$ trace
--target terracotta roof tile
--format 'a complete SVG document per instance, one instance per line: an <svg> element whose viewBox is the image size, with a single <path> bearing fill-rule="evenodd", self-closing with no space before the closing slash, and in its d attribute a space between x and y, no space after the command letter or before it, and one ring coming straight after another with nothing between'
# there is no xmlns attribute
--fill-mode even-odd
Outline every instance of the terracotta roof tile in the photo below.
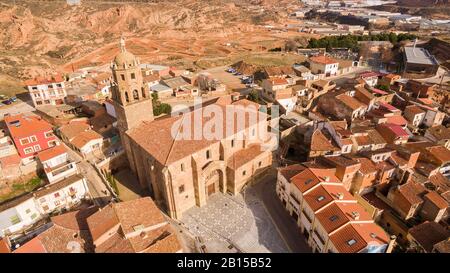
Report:
<svg viewBox="0 0 450 273"><path fill-rule="evenodd" d="M52 147L43 151L39 152L37 156L38 156L40 161L43 162L44 162L62 154L67 153L67 152L66 148L62 145L59 145Z"/></svg>
<svg viewBox="0 0 450 273"><path fill-rule="evenodd" d="M310 58L310 61L317 63L326 64L334 64L338 63L338 61L330 57L326 56L315 56Z"/></svg>
<svg viewBox="0 0 450 273"><path fill-rule="evenodd" d="M263 122L267 120L267 115L258 111L257 107L243 108L233 105L212 104L178 116L174 116L155 120L150 122L144 122L138 127L127 132L131 139L145 150L163 165L167 165L193 154L208 147L222 139L241 132L239 129L244 129L254 125L259 122ZM203 113L213 108L210 107L218 107L222 108L224 113L223 124L223 131L224 137L217 139L214 138L210 140L200 136L199 140L194 139L194 129L198 127L197 116L204 119L200 122L201 126L205 126L211 118L206 117ZM239 124L242 128L238 128L238 115L244 116L245 122ZM250 117L255 113L257 113L257 119ZM226 128L231 126L230 122L234 124L234 128ZM178 137L171 136L173 131ZM228 118L227 115L233 115ZM192 137L183 137L187 135ZM189 132L186 128L190 128Z"/></svg>
<svg viewBox="0 0 450 273"><path fill-rule="evenodd" d="M437 207L440 209L445 209L449 207L449 205L446 200L441 197L438 193L434 191L430 191L429 193L425 194L424 198L425 200L429 200L431 202Z"/></svg>
<svg viewBox="0 0 450 273"><path fill-rule="evenodd" d="M41 132L52 131L52 126L41 118L37 116L28 116L21 114L20 115L6 116L4 119L10 133L13 138L19 137L23 137L33 135L37 133L37 132Z"/></svg>
<svg viewBox="0 0 450 273"><path fill-rule="evenodd" d="M431 252L435 244L447 239L450 235L449 231L447 230L439 224L435 222L430 222L428 221L421 224L415 226L408 230L409 234L428 252Z"/></svg>
<svg viewBox="0 0 450 273"><path fill-rule="evenodd" d="M68 139L71 140L81 133L86 131L89 130L90 130L90 126L86 123L82 122L75 122L67 125L65 125L59 128L60 132Z"/></svg>
<svg viewBox="0 0 450 273"><path fill-rule="evenodd" d="M103 139L103 137L99 134L96 132L92 130L88 130L80 133L70 141L72 145L73 145L79 149L83 148L87 143L93 140Z"/></svg>

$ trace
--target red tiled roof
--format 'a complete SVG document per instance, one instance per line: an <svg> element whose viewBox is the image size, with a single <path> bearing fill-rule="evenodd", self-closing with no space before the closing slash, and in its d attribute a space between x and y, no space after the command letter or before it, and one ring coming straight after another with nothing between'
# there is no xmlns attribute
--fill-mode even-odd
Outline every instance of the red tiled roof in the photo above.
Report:
<svg viewBox="0 0 450 273"><path fill-rule="evenodd" d="M25 81L25 85L28 86L32 86L44 84L59 83L64 82L64 79L61 74L57 74L47 77L42 77L42 76L32 79Z"/></svg>
<svg viewBox="0 0 450 273"><path fill-rule="evenodd" d="M398 137L409 137L409 135L401 126L393 124L382 124L378 126L384 127L383 126L389 129L394 134Z"/></svg>
<svg viewBox="0 0 450 273"><path fill-rule="evenodd" d="M43 162L44 162L62 154L67 153L67 152L66 148L62 145L58 145L53 147L52 147L43 151L39 152L37 155L42 163Z"/></svg>
<svg viewBox="0 0 450 273"><path fill-rule="evenodd" d="M41 118L37 116L26 116L22 114L11 116L4 117L4 119L10 133L13 138L20 137L24 137L33 135L39 132L52 131L52 126Z"/></svg>
<svg viewBox="0 0 450 273"><path fill-rule="evenodd" d="M433 191L428 192L430 193L425 194L424 198L429 200L430 201L437 207L440 209L444 209L448 208L449 205L437 192Z"/></svg>
<svg viewBox="0 0 450 273"><path fill-rule="evenodd" d="M23 245L14 251L12 252L15 253L47 253L47 251L42 243L39 239L39 237L36 237L34 238Z"/></svg>
<svg viewBox="0 0 450 273"><path fill-rule="evenodd" d="M78 148L79 149L83 148L87 143L93 140L102 139L104 138L99 134L94 131L90 130L82 132L81 133L71 140L71 144Z"/></svg>
<svg viewBox="0 0 450 273"><path fill-rule="evenodd" d="M402 127L408 124L407 120L404 117L400 116L392 116L387 118L387 123L393 124L396 125L402 126Z"/></svg>
<svg viewBox="0 0 450 273"><path fill-rule="evenodd" d="M288 82L285 78L273 77L274 78L270 78L269 80L272 84L273 85L284 85L288 84Z"/></svg>
<svg viewBox="0 0 450 273"><path fill-rule="evenodd" d="M430 222L428 221L421 224L415 226L408 230L409 234L428 252L431 252L435 244L447 239L450 235L449 231L447 230L439 224L435 222Z"/></svg>
<svg viewBox="0 0 450 273"><path fill-rule="evenodd" d="M2 238L1 240L0 238L0 253L9 253L11 252L8 244L6 241L6 238Z"/></svg>
<svg viewBox="0 0 450 273"><path fill-rule="evenodd" d="M315 56L310 58L310 61L317 63L324 64L334 64L338 63L338 61L334 59L327 56Z"/></svg>

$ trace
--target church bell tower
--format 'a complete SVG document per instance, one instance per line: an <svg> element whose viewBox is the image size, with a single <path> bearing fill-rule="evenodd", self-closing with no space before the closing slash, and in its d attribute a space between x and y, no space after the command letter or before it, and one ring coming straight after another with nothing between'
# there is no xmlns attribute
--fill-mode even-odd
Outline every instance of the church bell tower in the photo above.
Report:
<svg viewBox="0 0 450 273"><path fill-rule="evenodd" d="M111 88L112 98L117 118L117 125L123 142L126 131L136 127L143 121L152 121L153 119L152 98L148 89L144 84L139 59L126 50L124 37L120 39L120 52L115 58L111 66L113 78L113 82Z"/></svg>

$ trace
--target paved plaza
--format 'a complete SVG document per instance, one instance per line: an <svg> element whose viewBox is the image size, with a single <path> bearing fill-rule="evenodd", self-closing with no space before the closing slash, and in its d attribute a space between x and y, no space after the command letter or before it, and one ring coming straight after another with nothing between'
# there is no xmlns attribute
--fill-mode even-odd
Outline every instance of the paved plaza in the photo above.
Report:
<svg viewBox="0 0 450 273"><path fill-rule="evenodd" d="M262 202L253 191L249 190L244 193L236 196L231 196L227 194L218 193L210 197L207 204L203 207L195 207L185 212L181 220L184 224L184 226L193 236L198 236L200 240L206 247L205 252L247 252L252 253L256 252L263 253L272 252L281 253L290 251L275 226Z"/></svg>

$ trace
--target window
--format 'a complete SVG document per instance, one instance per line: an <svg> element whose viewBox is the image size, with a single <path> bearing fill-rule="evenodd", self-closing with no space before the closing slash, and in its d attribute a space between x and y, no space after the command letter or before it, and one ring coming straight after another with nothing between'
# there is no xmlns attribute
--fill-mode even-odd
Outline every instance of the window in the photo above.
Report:
<svg viewBox="0 0 450 273"><path fill-rule="evenodd" d="M34 135L32 136L30 136L30 142L36 142L37 140L36 136Z"/></svg>
<svg viewBox="0 0 450 273"><path fill-rule="evenodd" d="M184 185L181 185L181 187L180 185L178 189L180 194L184 192L185 190Z"/></svg>
<svg viewBox="0 0 450 273"><path fill-rule="evenodd" d="M54 194L55 199L56 198L60 197L60 196L59 192L58 192Z"/></svg>
<svg viewBox="0 0 450 273"><path fill-rule="evenodd" d="M53 85L48 85L48 88L53 88Z"/></svg>
<svg viewBox="0 0 450 273"><path fill-rule="evenodd" d="M235 139L231 140L231 147L234 147L234 140Z"/></svg>
<svg viewBox="0 0 450 273"><path fill-rule="evenodd" d="M180 167L181 171L184 172L185 168L184 167L184 163L182 163Z"/></svg>
<svg viewBox="0 0 450 273"><path fill-rule="evenodd" d="M49 209L50 208L46 205L42 206L42 208L44 211L48 211Z"/></svg>
<svg viewBox="0 0 450 273"><path fill-rule="evenodd" d="M41 204L46 202L46 199L45 198L41 198L39 201Z"/></svg>
<svg viewBox="0 0 450 273"><path fill-rule="evenodd" d="M242 173L243 177L244 176L246 175L246 171L244 170Z"/></svg>
<svg viewBox="0 0 450 273"><path fill-rule="evenodd" d="M62 84L59 83L55 85L58 87L62 87Z"/></svg>
<svg viewBox="0 0 450 273"><path fill-rule="evenodd" d="M49 141L48 144L49 147L53 147L56 146L56 142L57 143L54 139L53 141Z"/></svg>
<svg viewBox="0 0 450 273"><path fill-rule="evenodd" d="M56 206L59 206L60 204L60 200L59 202L58 200L54 202L55 207Z"/></svg>
<svg viewBox="0 0 450 273"><path fill-rule="evenodd" d="M27 147L29 148L25 148L24 151L25 154L29 154L34 152L34 151L32 147Z"/></svg>
<svg viewBox="0 0 450 273"><path fill-rule="evenodd" d="M144 88L142 88L141 91L142 93L142 97L145 98L146 98L146 93Z"/></svg>
<svg viewBox="0 0 450 273"><path fill-rule="evenodd" d="M126 102L129 102L129 99L128 92L125 92L125 96Z"/></svg>
<svg viewBox="0 0 450 273"><path fill-rule="evenodd" d="M49 138L54 136L53 132L49 131L50 132L46 132L45 135L46 138Z"/></svg>
<svg viewBox="0 0 450 273"><path fill-rule="evenodd" d="M18 215L13 215L15 216L11 216L10 219L11 223L14 225L20 223L21 221Z"/></svg>
<svg viewBox="0 0 450 273"><path fill-rule="evenodd" d="M26 212L28 214L32 211L29 209L27 209Z"/></svg>
<svg viewBox="0 0 450 273"><path fill-rule="evenodd" d="M256 129L252 129L252 136L255 136L256 132Z"/></svg>
<svg viewBox="0 0 450 273"><path fill-rule="evenodd" d="M33 90L37 90L38 89L37 86L33 86L32 89Z"/></svg>
<svg viewBox="0 0 450 273"><path fill-rule="evenodd" d="M121 76L122 81L125 81L125 75L123 74L119 75Z"/></svg>
<svg viewBox="0 0 450 273"><path fill-rule="evenodd" d="M261 167L262 166L262 162L261 161L258 163L258 167Z"/></svg>
<svg viewBox="0 0 450 273"><path fill-rule="evenodd" d="M35 145L34 148L35 151L40 151L41 149L40 145Z"/></svg>
<svg viewBox="0 0 450 273"><path fill-rule="evenodd" d="M131 73L131 79L135 79L136 78L135 73Z"/></svg>
<svg viewBox="0 0 450 273"><path fill-rule="evenodd" d="M209 159L210 159L210 150L207 150L206 153L206 158Z"/></svg>
<svg viewBox="0 0 450 273"><path fill-rule="evenodd" d="M333 222L339 219L340 218L336 215L331 216L329 219L332 223Z"/></svg>
<svg viewBox="0 0 450 273"><path fill-rule="evenodd" d="M20 139L21 146L22 145L24 145L30 143L29 138L24 138Z"/></svg>
<svg viewBox="0 0 450 273"><path fill-rule="evenodd" d="M133 99L135 100L139 100L139 95L137 90L133 90Z"/></svg>

